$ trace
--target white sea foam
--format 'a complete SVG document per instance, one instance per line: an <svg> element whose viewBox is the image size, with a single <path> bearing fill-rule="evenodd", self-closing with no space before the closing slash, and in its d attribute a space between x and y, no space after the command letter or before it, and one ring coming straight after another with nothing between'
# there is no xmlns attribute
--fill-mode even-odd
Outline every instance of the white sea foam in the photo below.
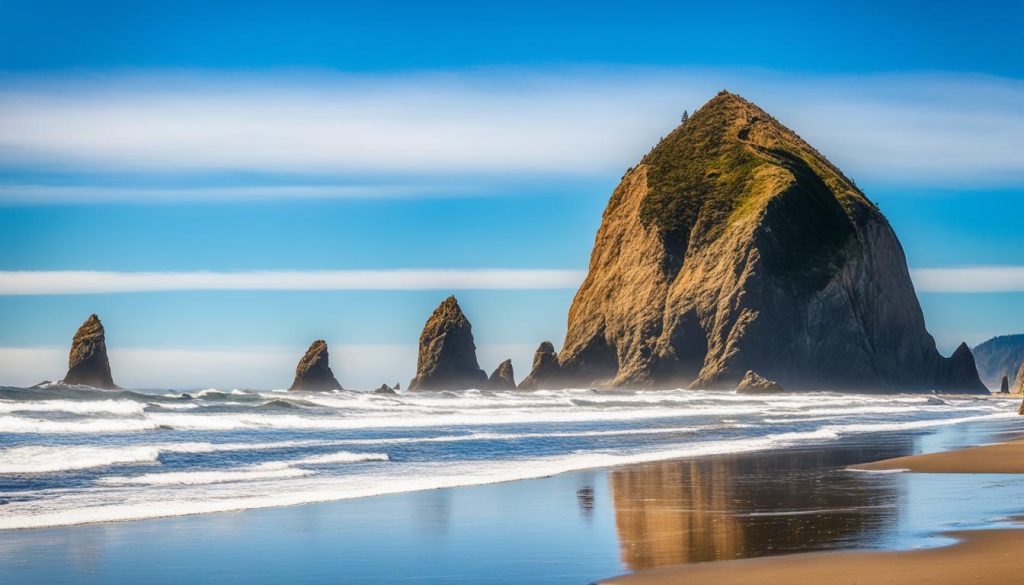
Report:
<svg viewBox="0 0 1024 585"><path fill-rule="evenodd" d="M203 485L221 483L228 483L272 479L295 478L313 474L313 471L296 468L277 462L271 462L240 469L235 469L212 471L196 471L153 473L131 476L118 476L102 478L98 482L102 484L113 485L163 486L174 485Z"/></svg>
<svg viewBox="0 0 1024 585"><path fill-rule="evenodd" d="M35 412L64 412L74 414L104 414L133 415L142 413L144 405L131 400L111 400L89 401L55 400L31 401L22 401L0 400L0 413Z"/></svg>
<svg viewBox="0 0 1024 585"><path fill-rule="evenodd" d="M52 447L40 446L21 446L0 451L0 474L26 474L49 473L126 464L152 463L158 461L159 449L149 446L115 447L69 446Z"/></svg>

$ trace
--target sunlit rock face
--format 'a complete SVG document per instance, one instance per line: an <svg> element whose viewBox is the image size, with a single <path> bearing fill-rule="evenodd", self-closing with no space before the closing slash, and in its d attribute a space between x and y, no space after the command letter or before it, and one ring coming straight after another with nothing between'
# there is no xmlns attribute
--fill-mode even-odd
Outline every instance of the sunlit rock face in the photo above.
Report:
<svg viewBox="0 0 1024 585"><path fill-rule="evenodd" d="M425 324L420 337L416 377L410 382L409 390L459 390L473 388L481 389L487 386L488 378L485 372L479 368L471 324L462 311L455 297L450 295L435 310Z"/></svg>
<svg viewBox="0 0 1024 585"><path fill-rule="evenodd" d="M886 218L850 179L807 143L760 108L733 93L722 92L666 137L624 175L607 205L595 240L587 276L570 307L567 335L558 357L562 387L597 384L602 386L735 388L747 371L753 371L792 390L917 391L986 392L966 355L943 358L926 328L901 246Z"/></svg>
<svg viewBox="0 0 1024 585"><path fill-rule="evenodd" d="M289 390L296 391L327 391L344 389L335 377L329 365L329 355L327 343L323 340L318 340L313 342L297 365L293 382Z"/></svg>
<svg viewBox="0 0 1024 585"><path fill-rule="evenodd" d="M85 385L97 388L114 389L119 388L113 381L105 344L105 333L103 325L96 314L92 314L80 327L74 336L69 354L69 369L63 380L65 384Z"/></svg>

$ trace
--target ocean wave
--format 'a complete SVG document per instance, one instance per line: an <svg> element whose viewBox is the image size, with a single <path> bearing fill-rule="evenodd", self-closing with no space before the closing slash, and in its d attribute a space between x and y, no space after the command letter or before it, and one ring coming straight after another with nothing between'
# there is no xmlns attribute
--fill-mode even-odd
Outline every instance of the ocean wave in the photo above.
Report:
<svg viewBox="0 0 1024 585"><path fill-rule="evenodd" d="M142 414L144 405L132 400L73 401L69 400L18 401L0 400L0 413L37 412L61 412L73 414L108 414L127 415Z"/></svg>
<svg viewBox="0 0 1024 585"><path fill-rule="evenodd" d="M33 474L50 473L129 464L156 463L160 452L159 449L151 446L116 447L68 446L53 447L39 446L21 446L0 451L0 474Z"/></svg>

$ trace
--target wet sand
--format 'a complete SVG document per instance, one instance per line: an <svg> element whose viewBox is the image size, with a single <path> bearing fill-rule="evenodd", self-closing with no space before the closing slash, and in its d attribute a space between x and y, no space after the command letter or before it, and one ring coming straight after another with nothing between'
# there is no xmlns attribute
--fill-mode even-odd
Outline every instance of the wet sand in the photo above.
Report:
<svg viewBox="0 0 1024 585"><path fill-rule="evenodd" d="M1024 547L1024 529L1009 528L942 533L959 541L949 546L905 551L865 551L806 553L771 557L664 567L611 579L600 583L623 585L661 585L684 583L691 585L749 585L776 582L794 585L829 583L834 585L918 583L937 585L971 583L1007 583L1024 582L1024 560L1021 552ZM930 454L904 456L849 467L854 470L871 471L904 470L921 473L970 474L1024 474L1024 439Z"/></svg>
<svg viewBox="0 0 1024 585"><path fill-rule="evenodd" d="M669 584L762 585L766 583L785 583L789 585L819 585L826 582L832 585L897 584L961 585L967 583L1018 583L1024 580L1024 562L1021 557L1024 544L1024 530L1003 529L946 533L963 541L949 547L897 552L852 552L808 553L766 558L691 565L675 568L657 569L600 582L621 585L665 585Z"/></svg>
<svg viewBox="0 0 1024 585"><path fill-rule="evenodd" d="M1024 440L1015 440L1001 443L945 452L907 456L851 466L851 469L867 471L902 470L921 473L978 473L1017 474L1024 473Z"/></svg>

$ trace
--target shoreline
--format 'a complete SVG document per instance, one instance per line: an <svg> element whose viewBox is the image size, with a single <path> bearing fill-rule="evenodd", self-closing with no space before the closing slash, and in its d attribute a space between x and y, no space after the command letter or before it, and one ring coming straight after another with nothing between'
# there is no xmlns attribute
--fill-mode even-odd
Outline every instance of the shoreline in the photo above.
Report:
<svg viewBox="0 0 1024 585"><path fill-rule="evenodd" d="M601 585L666 585L684 582L690 585L755 585L770 580L796 585L815 585L825 582L842 585L924 582L934 585L957 585L967 582L982 581L1004 583L1021 579L1022 566L1019 552L1024 544L1024 518L1016 517L1012 528L988 528L940 532L935 535L957 539L954 543L940 547L905 550L855 550L803 553L736 560L681 565L652 569L597 581ZM933 474L1024 474L1024 438L1008 441L941 452L900 457L849 466L849 470L871 472L899 472Z"/></svg>

